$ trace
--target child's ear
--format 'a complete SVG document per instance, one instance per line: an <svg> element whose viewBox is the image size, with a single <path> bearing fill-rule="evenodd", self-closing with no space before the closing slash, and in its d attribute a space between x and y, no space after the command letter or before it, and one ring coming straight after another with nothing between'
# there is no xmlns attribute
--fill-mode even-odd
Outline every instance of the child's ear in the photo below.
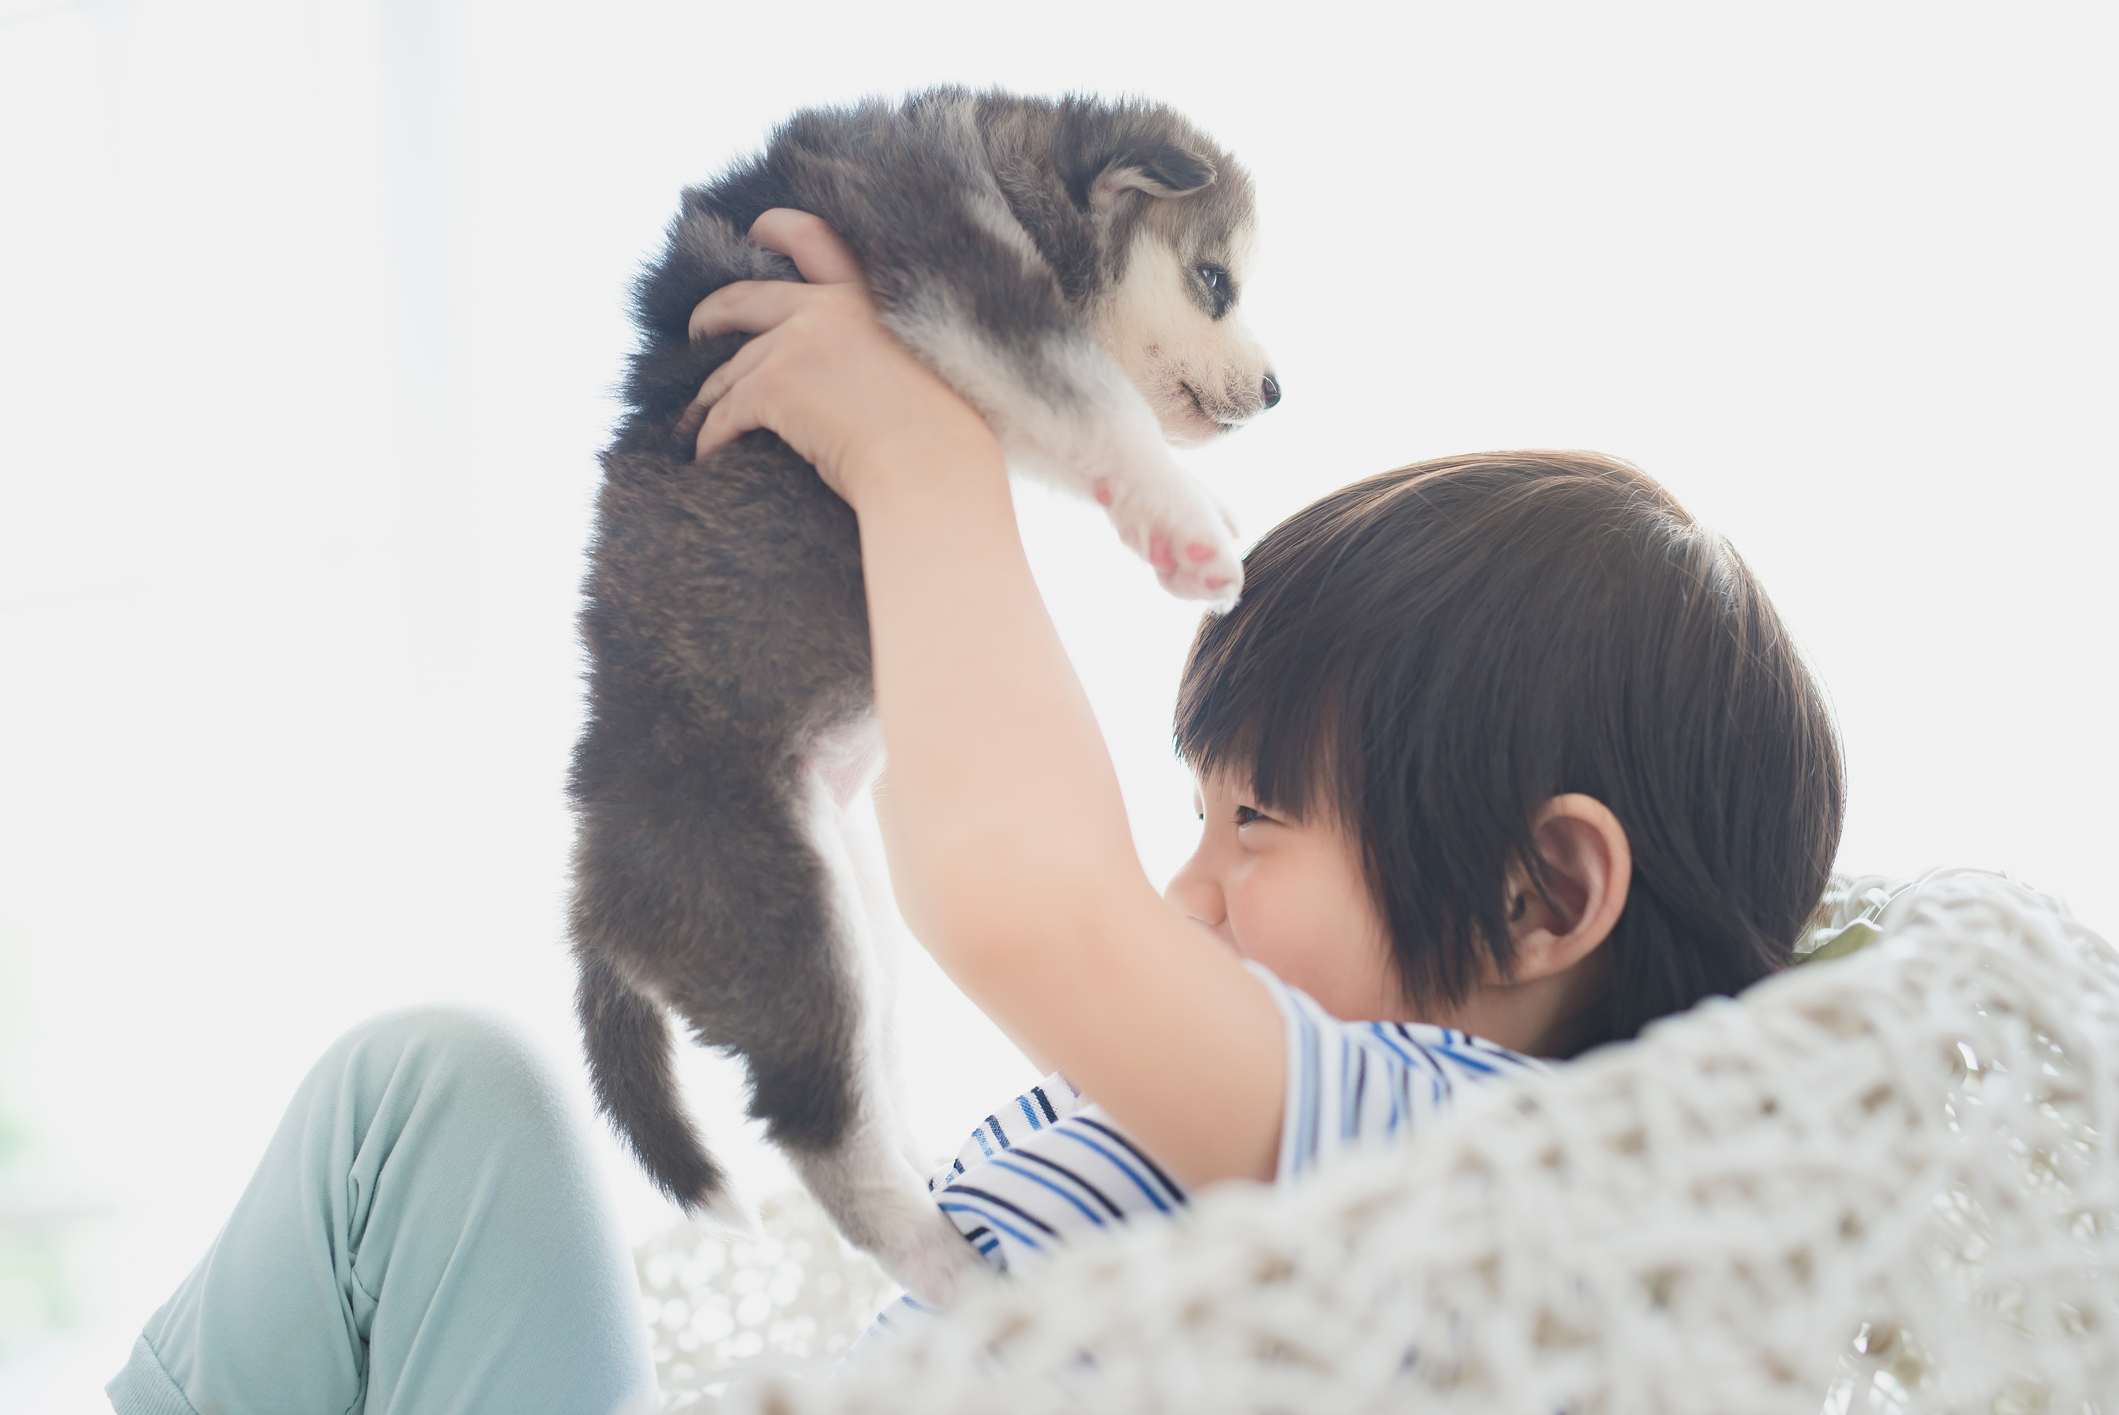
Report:
<svg viewBox="0 0 2119 1415"><path fill-rule="evenodd" d="M1508 873L1510 927L1515 951L1509 981L1518 984L1561 973L1581 962L1603 944L1623 912L1630 888L1632 869L1631 847L1625 831L1609 808L1595 798L1572 792L1549 800L1533 820L1532 834L1542 865L1542 879L1534 883L1519 864Z"/></svg>

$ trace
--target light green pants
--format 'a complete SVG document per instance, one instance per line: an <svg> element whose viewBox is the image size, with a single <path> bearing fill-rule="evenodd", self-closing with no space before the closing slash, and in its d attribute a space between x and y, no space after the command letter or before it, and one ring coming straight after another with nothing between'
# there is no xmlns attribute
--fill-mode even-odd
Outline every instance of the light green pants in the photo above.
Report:
<svg viewBox="0 0 2119 1415"><path fill-rule="evenodd" d="M637 1282L582 1140L538 1055L501 1022L463 1010L421 1007L366 1021L333 1045L302 1083L245 1193L204 1259L149 1322L108 1393L119 1415L441 1415L445 1412L592 1415L657 1408Z"/></svg>

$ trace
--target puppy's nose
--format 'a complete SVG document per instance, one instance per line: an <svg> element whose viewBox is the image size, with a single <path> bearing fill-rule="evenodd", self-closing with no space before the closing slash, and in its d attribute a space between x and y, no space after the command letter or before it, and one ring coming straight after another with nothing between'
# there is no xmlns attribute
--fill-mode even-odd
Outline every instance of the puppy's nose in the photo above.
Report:
<svg viewBox="0 0 2119 1415"><path fill-rule="evenodd" d="M1269 409L1277 405L1281 398L1281 390L1277 380L1269 374L1263 377L1262 386L1262 392L1264 407Z"/></svg>

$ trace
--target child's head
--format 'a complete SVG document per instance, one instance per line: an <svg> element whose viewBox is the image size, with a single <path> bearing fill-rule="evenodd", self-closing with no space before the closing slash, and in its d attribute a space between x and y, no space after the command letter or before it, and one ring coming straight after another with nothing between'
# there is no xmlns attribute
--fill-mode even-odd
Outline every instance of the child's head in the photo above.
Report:
<svg viewBox="0 0 2119 1415"><path fill-rule="evenodd" d="M1385 935L1388 980L1416 1010L1446 1015L1491 979L1511 980L1526 897L1564 917L1571 901L1543 821L1555 800L1603 804L1632 866L1596 972L1598 991L1575 1045L1632 1036L1645 1023L1713 994L1731 994L1782 966L1826 884L1839 839L1843 795L1838 741L1820 693L1759 585L1725 540L1700 528L1652 479L1596 454L1538 452L1452 457L1396 470L1333 493L1278 526L1247 556L1244 598L1231 613L1204 621L1186 668L1177 714L1177 745L1208 793L1326 831L1358 859L1364 906Z"/></svg>

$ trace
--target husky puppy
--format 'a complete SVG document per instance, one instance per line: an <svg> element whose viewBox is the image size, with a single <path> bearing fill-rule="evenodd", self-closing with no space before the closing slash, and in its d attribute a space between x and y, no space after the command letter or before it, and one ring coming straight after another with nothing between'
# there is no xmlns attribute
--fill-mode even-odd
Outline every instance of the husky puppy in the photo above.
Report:
<svg viewBox="0 0 2119 1415"><path fill-rule="evenodd" d="M1279 401L1279 387L1236 311L1253 248L1253 195L1246 174L1198 130L1163 106L944 90L797 115L775 132L765 153L684 194L664 250L634 291L641 341L624 388L631 408L607 453L580 628L589 654L589 714L569 776L578 827L571 922L586 1050L599 1103L662 1190L683 1206L738 1218L724 1176L680 1107L666 1014L676 1011L699 1043L745 1058L756 1116L845 1234L915 1292L939 1298L977 1257L926 1197L923 1156L896 1114L877 927L841 814L871 775L878 755L864 593L854 515L781 440L757 431L691 465L699 387L746 336L690 340L689 314L707 293L739 279L800 279L790 262L745 237L765 209L795 207L826 219L861 262L885 325L989 419L1012 466L1093 498L1171 592L1227 604L1240 589L1240 565L1224 515L1164 447L1208 441Z"/></svg>

